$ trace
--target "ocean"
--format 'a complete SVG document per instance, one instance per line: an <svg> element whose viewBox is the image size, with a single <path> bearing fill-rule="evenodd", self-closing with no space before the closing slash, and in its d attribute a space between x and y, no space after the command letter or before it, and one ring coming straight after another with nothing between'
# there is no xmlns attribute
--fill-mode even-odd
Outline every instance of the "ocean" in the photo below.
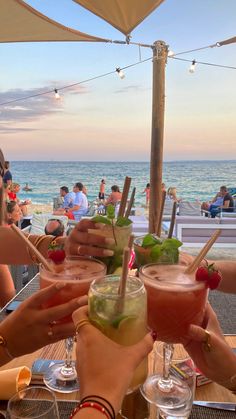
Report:
<svg viewBox="0 0 236 419"><path fill-rule="evenodd" d="M141 194L149 180L149 174L150 166L149 162L85 162L27 161L12 161L10 169L12 173L14 181L20 184L22 189L27 182L33 191L27 192L21 191L19 195L20 199L31 199L32 203L37 204L43 204L52 203L53 197L59 196L59 190L60 186L68 186L71 191L75 182L82 182L88 188L88 197L89 201L93 201L98 195L100 182L102 178L106 178L106 193L109 194L111 186L116 184L122 189L125 176L130 176L132 180L131 188L136 187L136 205L141 205L145 203L145 194ZM167 188L174 185L177 189L177 196L185 200L193 201L197 199L202 201L211 199L219 189L222 184L231 187L236 187L236 161L172 161L163 163L163 181Z"/></svg>

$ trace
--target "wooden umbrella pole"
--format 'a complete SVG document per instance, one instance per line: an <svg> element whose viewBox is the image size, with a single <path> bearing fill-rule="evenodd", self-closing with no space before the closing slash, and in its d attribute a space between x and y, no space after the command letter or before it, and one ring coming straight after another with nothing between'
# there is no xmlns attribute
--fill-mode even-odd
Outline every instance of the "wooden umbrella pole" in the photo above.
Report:
<svg viewBox="0 0 236 419"><path fill-rule="evenodd" d="M162 178L163 154L164 119L165 97L165 67L168 50L168 46L162 41L156 41L153 46L153 85L152 108L152 130L151 147L150 170L150 193L149 216L149 232L154 234L157 230L157 227L159 223L159 219L161 207L161 202L162 192L161 188Z"/></svg>
<svg viewBox="0 0 236 419"><path fill-rule="evenodd" d="M125 212L125 209L128 197L131 182L131 178L130 177L126 177L125 179L124 186L123 188L121 201L120 206L118 213L118 217L119 216L123 217Z"/></svg>

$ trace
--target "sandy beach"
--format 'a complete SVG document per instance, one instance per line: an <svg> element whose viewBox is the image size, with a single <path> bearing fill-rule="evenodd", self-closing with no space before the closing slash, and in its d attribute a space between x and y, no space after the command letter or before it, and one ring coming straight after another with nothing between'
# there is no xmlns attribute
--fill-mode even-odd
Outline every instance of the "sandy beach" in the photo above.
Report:
<svg viewBox="0 0 236 419"><path fill-rule="evenodd" d="M53 208L52 204L33 204L33 203L28 206L28 215L32 215L34 213L52 213L53 209Z"/></svg>

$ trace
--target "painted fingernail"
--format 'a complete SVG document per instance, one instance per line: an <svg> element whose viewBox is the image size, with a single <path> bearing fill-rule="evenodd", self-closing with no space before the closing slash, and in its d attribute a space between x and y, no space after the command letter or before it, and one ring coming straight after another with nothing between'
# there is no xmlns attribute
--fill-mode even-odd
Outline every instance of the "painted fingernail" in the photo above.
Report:
<svg viewBox="0 0 236 419"><path fill-rule="evenodd" d="M66 283L62 282L57 282L55 287L57 287L55 288L59 290L66 286Z"/></svg>
<svg viewBox="0 0 236 419"><path fill-rule="evenodd" d="M150 333L154 342L157 340L157 332L153 330L151 333Z"/></svg>
<svg viewBox="0 0 236 419"><path fill-rule="evenodd" d="M112 238L105 238L105 243L109 245L114 245L115 244L115 240Z"/></svg>
<svg viewBox="0 0 236 419"><path fill-rule="evenodd" d="M103 251L103 256L113 256L114 255L114 251L113 250L105 249Z"/></svg>

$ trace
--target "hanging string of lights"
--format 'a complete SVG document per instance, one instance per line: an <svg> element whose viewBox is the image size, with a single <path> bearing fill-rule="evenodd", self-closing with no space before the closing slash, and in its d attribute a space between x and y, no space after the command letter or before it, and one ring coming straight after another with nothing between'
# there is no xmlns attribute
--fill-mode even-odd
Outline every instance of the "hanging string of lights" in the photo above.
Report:
<svg viewBox="0 0 236 419"><path fill-rule="evenodd" d="M49 90L39 93L30 95L0 103L0 107L29 99L38 97L49 94L54 93L54 97L58 100L61 99L59 92L60 91L74 87L98 79L117 73L120 79L124 79L125 75L124 70L146 62L154 59L151 57L141 60L140 47L153 47L150 45L138 43L130 42L130 44L138 45L139 49L139 61L123 67L122 68L118 67L116 69L109 72L92 77L79 82L77 82ZM196 68L196 64L198 64L236 70L236 67L232 66L216 64L214 63L204 62L176 57L178 55L194 52L209 48L218 47L222 46L220 42L203 47L198 48L177 53L172 52L174 51L169 51L168 58L192 63L189 69L189 73L194 73ZM127 43L124 41L113 41L113 43Z"/></svg>

